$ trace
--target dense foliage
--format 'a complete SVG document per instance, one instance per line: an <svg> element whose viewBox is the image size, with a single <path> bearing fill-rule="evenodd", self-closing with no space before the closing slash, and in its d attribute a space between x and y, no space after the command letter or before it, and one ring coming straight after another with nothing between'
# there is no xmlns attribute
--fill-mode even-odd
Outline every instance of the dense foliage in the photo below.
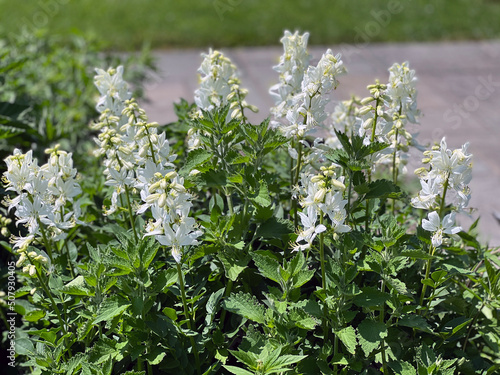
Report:
<svg viewBox="0 0 500 375"><path fill-rule="evenodd" d="M227 57L214 50L203 56L200 72L200 85L191 104L184 100L175 106L179 121L165 126L149 122L123 78L123 66L98 71L94 80L100 95L96 107L100 115L92 124L101 172L91 175L72 164L95 165L88 154L68 153L48 139L48 163L31 151L12 148L4 178L11 220L24 224L4 247L10 252L10 264L17 263L15 287L4 297L3 316L13 311L20 315L16 332L16 365L33 374L338 374L493 374L499 371L500 262L494 251L481 245L472 233L455 225L455 216L467 211L472 156L466 146L450 151L444 139L424 153L427 167L418 169L422 190L412 197L402 183L409 147L421 147L409 130L418 120L414 71L405 63L391 66L388 83L368 85L369 96L340 103L330 118L324 113L329 92L336 88L345 69L339 56L327 50L316 66L310 65L306 35L286 33L282 40L285 52L276 68L280 81L270 90L277 103L270 118L260 124L251 124L244 113L257 109L245 101L246 91L238 80L236 68ZM323 138L311 138L312 131L321 127ZM4 128L17 129L16 123L5 123ZM64 126L53 134L66 134Z"/></svg>

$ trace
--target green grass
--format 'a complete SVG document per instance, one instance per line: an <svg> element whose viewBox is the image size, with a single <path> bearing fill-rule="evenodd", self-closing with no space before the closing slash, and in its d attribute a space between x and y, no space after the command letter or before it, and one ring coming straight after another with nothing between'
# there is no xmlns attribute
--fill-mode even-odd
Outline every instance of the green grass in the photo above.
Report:
<svg viewBox="0 0 500 375"><path fill-rule="evenodd" d="M495 0L257 0L34 0L0 0L0 33L17 33L24 27L31 29L35 25L48 27L50 33L66 36L73 30L98 36L108 48L123 50L137 49L149 41L154 48L260 45L277 45L284 29L311 31L310 44L325 44L352 43L360 39L358 32L371 25L373 32L369 38L369 42L404 41L462 40L497 38L500 36L500 1ZM403 8L402 12L391 14L388 24L377 28L373 11L387 11L390 2L397 2Z"/></svg>

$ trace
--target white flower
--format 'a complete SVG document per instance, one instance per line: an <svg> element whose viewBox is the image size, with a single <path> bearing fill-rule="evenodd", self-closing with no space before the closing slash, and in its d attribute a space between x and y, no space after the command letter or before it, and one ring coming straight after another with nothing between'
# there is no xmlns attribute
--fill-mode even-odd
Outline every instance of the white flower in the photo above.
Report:
<svg viewBox="0 0 500 375"><path fill-rule="evenodd" d="M307 215L302 212L298 213L301 219L301 223L304 229L298 232L298 236L296 241L297 243L293 250L294 251L302 250L310 248L317 234L321 233L326 231L326 227L322 224L316 225L318 214L316 210L312 205L307 208ZM298 245L302 241L306 241L306 245Z"/></svg>
<svg viewBox="0 0 500 375"><path fill-rule="evenodd" d="M459 226L455 226L455 211L445 216L441 222L439 218L439 214L435 211L433 211L428 214L428 220L423 218L422 224L422 228L427 231L433 233L432 238L432 244L434 247L438 247L442 244L443 238L443 233L448 234L455 234L461 231L463 229Z"/></svg>

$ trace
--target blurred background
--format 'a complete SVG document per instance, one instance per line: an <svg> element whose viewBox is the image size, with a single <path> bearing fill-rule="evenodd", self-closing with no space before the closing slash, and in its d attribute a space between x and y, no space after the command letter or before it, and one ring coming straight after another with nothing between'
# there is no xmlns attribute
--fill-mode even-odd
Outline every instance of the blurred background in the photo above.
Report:
<svg viewBox="0 0 500 375"><path fill-rule="evenodd" d="M496 0L334 0L189 0L185 1L171 0L36 0L30 1L0 0L0 30L2 34L17 33L23 28L46 28L49 32L68 40L71 33L90 35L98 38L106 48L121 51L130 51L138 49L146 42L156 49L199 47L223 47L277 45L284 29L307 31L311 33L310 43L324 45L361 42L359 33L355 31L374 19L378 10L393 8L393 16L385 26L381 14L380 19L383 28L371 38L370 42L398 42L489 39L498 37L500 32L500 1Z"/></svg>

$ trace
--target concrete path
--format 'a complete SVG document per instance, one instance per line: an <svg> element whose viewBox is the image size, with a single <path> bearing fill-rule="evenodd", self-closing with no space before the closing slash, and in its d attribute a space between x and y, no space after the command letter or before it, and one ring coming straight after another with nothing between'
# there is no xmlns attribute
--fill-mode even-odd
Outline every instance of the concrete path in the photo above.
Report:
<svg viewBox="0 0 500 375"><path fill-rule="evenodd" d="M474 155L473 179L471 184L472 196L470 206L477 209L473 217L481 216L480 225L481 239L492 246L500 246L500 224L492 214L500 211L500 42L487 42L400 44L384 44L328 46L335 53L342 53L344 63L349 73L341 78L339 87L332 96L332 101L348 99L353 94L362 97L367 95L366 86L378 78L382 83L388 80L388 68L394 63L408 61L411 68L416 70L418 80L418 103L423 115L419 127L421 143L428 144L446 137L449 148L457 148L467 141L471 143L470 150ZM173 50L155 52L160 71L145 88L149 102L143 104L152 121L166 123L176 120L172 103L182 98L191 102L197 85L197 70L201 62L200 50ZM260 112L250 117L253 122L264 120L273 104L268 92L269 87L277 81L277 73L272 70L282 52L282 48L278 46L262 48L239 48L222 50L239 68L243 87L249 89L248 102L259 107ZM311 47L309 50L315 64L327 47ZM472 221L463 216L459 222L467 228ZM418 154L411 166L420 167L420 158Z"/></svg>

